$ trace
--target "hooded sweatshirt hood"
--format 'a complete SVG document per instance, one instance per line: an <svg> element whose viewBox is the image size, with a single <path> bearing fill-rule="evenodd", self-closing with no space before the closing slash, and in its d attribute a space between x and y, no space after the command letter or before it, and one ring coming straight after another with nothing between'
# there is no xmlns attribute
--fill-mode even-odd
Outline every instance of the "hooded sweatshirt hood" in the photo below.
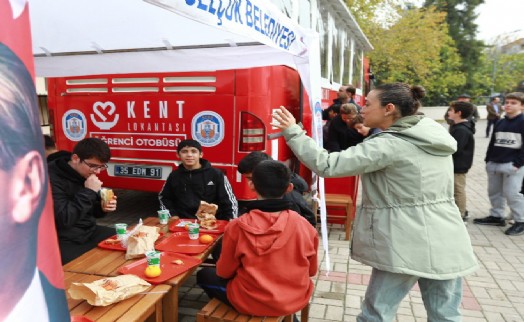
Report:
<svg viewBox="0 0 524 322"><path fill-rule="evenodd" d="M261 210L255 209L250 212L251 216L242 216L238 218L239 222L238 227L241 229L247 243L258 256L270 253L285 246L295 229L294 225L288 225L290 214L290 210L286 209L278 212L265 212ZM272 200L272 202L282 203L282 208L287 208L289 204L286 200Z"/></svg>
<svg viewBox="0 0 524 322"><path fill-rule="evenodd" d="M453 154L456 150L456 142L443 126L433 120L422 115L414 115L401 118L394 123L391 127L376 135L382 135L386 133L407 141L413 144L422 150L429 154L439 156L447 156Z"/></svg>

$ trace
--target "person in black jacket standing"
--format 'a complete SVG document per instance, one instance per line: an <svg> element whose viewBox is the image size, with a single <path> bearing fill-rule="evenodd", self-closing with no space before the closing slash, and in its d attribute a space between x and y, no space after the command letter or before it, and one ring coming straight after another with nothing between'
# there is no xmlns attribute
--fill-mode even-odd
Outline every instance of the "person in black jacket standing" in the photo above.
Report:
<svg viewBox="0 0 524 322"><path fill-rule="evenodd" d="M475 142L474 138L475 128L473 123L467 119L473 114L474 108L472 103L461 101L456 101L451 103L448 112L448 118L453 122L450 128L450 134L454 137L457 142L457 151L452 155L454 164L454 194L455 202L460 211L462 218L466 223L466 175L472 165L474 152Z"/></svg>
<svg viewBox="0 0 524 322"><path fill-rule="evenodd" d="M220 220L229 220L237 217L238 213L238 205L231 186L224 174L219 169L213 168L207 160L203 159L202 147L198 141L189 139L181 141L177 148L177 152L180 159L181 163L177 169L171 172L159 194L160 208L170 210L171 216L177 216L181 218L197 219L196 214L201 201L217 204L218 208L216 218Z"/></svg>
<svg viewBox="0 0 524 322"><path fill-rule="evenodd" d="M99 192L103 184L96 175L107 169L107 163L111 157L110 149L105 142L97 138L87 138L78 142L72 151L72 155L59 158L49 163L49 172L54 204L55 220L61 255L63 265L78 257L89 250L96 247L99 242L115 234L115 230L109 227L100 226L96 224L96 219L105 216L105 214L116 210L117 203L116 198L102 206Z"/></svg>

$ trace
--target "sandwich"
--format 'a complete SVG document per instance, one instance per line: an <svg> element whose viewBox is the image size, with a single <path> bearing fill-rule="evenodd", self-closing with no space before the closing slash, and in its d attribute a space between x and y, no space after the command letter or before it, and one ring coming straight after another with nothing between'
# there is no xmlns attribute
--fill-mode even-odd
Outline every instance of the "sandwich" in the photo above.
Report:
<svg viewBox="0 0 524 322"><path fill-rule="evenodd" d="M217 221L215 215L207 213L203 213L203 215L200 219L200 226L204 229L212 230L217 228L218 226Z"/></svg>
<svg viewBox="0 0 524 322"><path fill-rule="evenodd" d="M103 188L100 190L100 194L102 205L105 209L105 205L107 205L112 199L113 201L114 194L113 190L108 188Z"/></svg>
<svg viewBox="0 0 524 322"><path fill-rule="evenodd" d="M218 208L217 204L210 204L202 200L201 203L197 211L196 216L198 219L201 227L204 229L212 230L218 227L217 221L215 216Z"/></svg>

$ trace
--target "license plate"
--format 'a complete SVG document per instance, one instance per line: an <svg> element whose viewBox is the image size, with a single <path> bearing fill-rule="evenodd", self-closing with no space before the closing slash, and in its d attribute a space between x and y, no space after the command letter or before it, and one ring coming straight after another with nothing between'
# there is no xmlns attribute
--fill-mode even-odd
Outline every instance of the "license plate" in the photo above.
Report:
<svg viewBox="0 0 524 322"><path fill-rule="evenodd" d="M136 177L156 179L162 178L162 168L160 167L149 166L127 165L120 165L116 164L114 168L114 176Z"/></svg>

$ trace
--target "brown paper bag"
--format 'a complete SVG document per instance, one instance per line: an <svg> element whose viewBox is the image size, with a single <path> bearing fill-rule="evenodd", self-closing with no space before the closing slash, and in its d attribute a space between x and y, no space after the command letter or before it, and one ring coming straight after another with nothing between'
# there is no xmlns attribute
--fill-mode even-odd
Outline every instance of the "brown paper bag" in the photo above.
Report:
<svg viewBox="0 0 524 322"><path fill-rule="evenodd" d="M105 306L124 300L144 291L149 288L151 284L134 275L128 275L130 274L114 277L102 278L102 279L89 283L72 283L68 291L71 297L76 300L81 299L86 300L90 305L97 306Z"/></svg>
<svg viewBox="0 0 524 322"><path fill-rule="evenodd" d="M145 256L145 252L149 251L154 250L154 244L159 236L159 228L151 226L141 226L135 233L128 237L127 242L127 249L125 257L126 259L130 259L137 258Z"/></svg>

